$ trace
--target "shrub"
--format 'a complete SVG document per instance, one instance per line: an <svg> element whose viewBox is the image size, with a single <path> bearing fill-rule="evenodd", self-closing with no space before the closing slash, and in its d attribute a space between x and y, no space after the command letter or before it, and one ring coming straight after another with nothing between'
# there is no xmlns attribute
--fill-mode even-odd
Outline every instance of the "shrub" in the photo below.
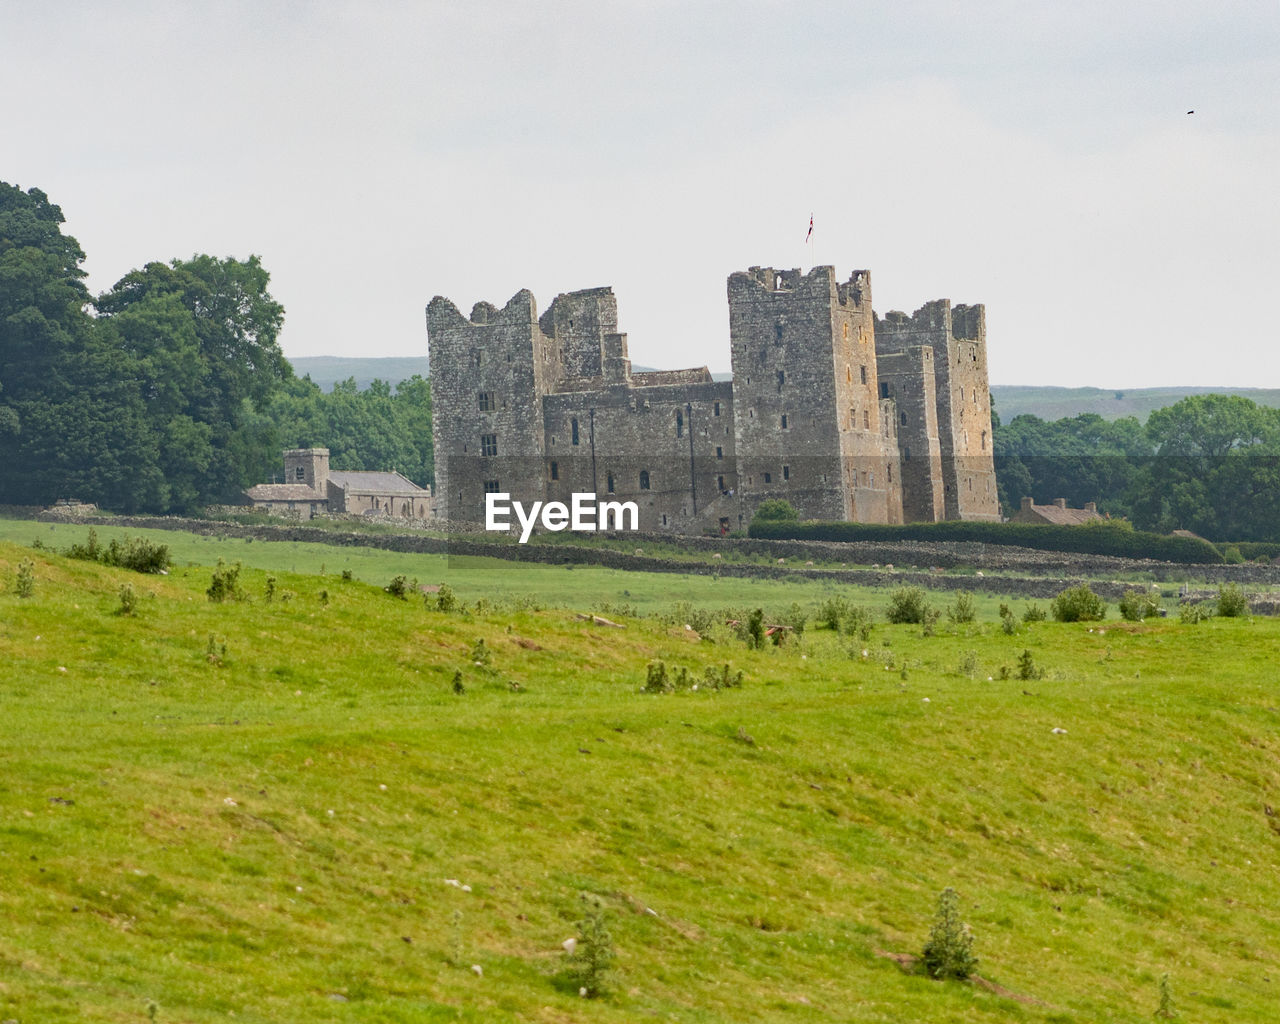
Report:
<svg viewBox="0 0 1280 1024"><path fill-rule="evenodd" d="M1173 1002L1168 972L1161 974L1158 987L1159 999L1158 1007L1153 1014L1156 1019L1165 1020L1176 1019L1179 1015Z"/></svg>
<svg viewBox="0 0 1280 1024"><path fill-rule="evenodd" d="M824 600L819 607L816 617L817 622L829 629L838 631L852 609L849 604L843 597L833 596Z"/></svg>
<svg viewBox="0 0 1280 1024"><path fill-rule="evenodd" d="M763 613L762 609L756 608L750 615L747 625L747 640L748 646L754 649L762 649L766 638Z"/></svg>
<svg viewBox="0 0 1280 1024"><path fill-rule="evenodd" d="M477 638L474 642L470 654L470 658L473 665L486 668L490 666L491 662L491 653L483 638Z"/></svg>
<svg viewBox="0 0 1280 1024"><path fill-rule="evenodd" d="M136 609L137 601L136 591L131 583L125 582L120 587L118 595L120 603L115 613L118 615L133 615Z"/></svg>
<svg viewBox="0 0 1280 1024"><path fill-rule="evenodd" d="M1018 678L1022 680L1034 680L1044 678L1044 669L1037 667L1031 652L1025 648L1018 660Z"/></svg>
<svg viewBox="0 0 1280 1024"><path fill-rule="evenodd" d="M1229 545L1222 552L1224 561L1228 564L1242 564L1245 560L1240 548L1236 545Z"/></svg>
<svg viewBox="0 0 1280 1024"><path fill-rule="evenodd" d="M1158 604L1148 591L1136 589L1127 589L1119 602L1119 609L1123 618L1128 621L1141 621L1148 617L1157 615L1159 610Z"/></svg>
<svg viewBox="0 0 1280 1024"><path fill-rule="evenodd" d="M1054 598L1051 604L1051 612L1055 620L1061 622L1093 621L1105 618L1106 603L1091 590L1087 584L1080 584L1063 591Z"/></svg>
<svg viewBox="0 0 1280 1024"><path fill-rule="evenodd" d="M753 525L756 521L767 522L798 522L799 516L794 507L786 499L770 499L761 503L757 508L752 520Z"/></svg>
<svg viewBox="0 0 1280 1024"><path fill-rule="evenodd" d="M891 596L887 614L888 622L898 624L924 624L929 607L925 591L919 587L904 587L895 590Z"/></svg>
<svg viewBox="0 0 1280 1024"><path fill-rule="evenodd" d="M276 589L276 578L269 574L266 579L265 590L265 599L268 603L272 601L275 595Z"/></svg>
<svg viewBox="0 0 1280 1024"><path fill-rule="evenodd" d="M641 691L648 693L669 693L673 688L668 677L665 661L651 662L647 667L647 679Z"/></svg>
<svg viewBox="0 0 1280 1024"><path fill-rule="evenodd" d="M1023 614L1022 619L1023 623L1030 623L1046 621L1048 614L1038 605L1033 603L1027 606Z"/></svg>
<svg viewBox="0 0 1280 1024"><path fill-rule="evenodd" d="M406 601L409 589L409 583L404 575L398 575L383 589L392 596Z"/></svg>
<svg viewBox="0 0 1280 1024"><path fill-rule="evenodd" d="M861 642L865 643L869 641L874 625L874 619L870 610L864 607L851 607L846 617L844 627L846 634L857 637Z"/></svg>
<svg viewBox="0 0 1280 1024"><path fill-rule="evenodd" d="M1218 593L1217 606L1217 615L1224 617L1240 617L1246 615L1248 611L1247 599L1242 588L1237 584L1231 583L1220 586Z"/></svg>
<svg viewBox="0 0 1280 1024"><path fill-rule="evenodd" d="M145 574L157 574L165 572L172 563L167 545L153 543L143 538L129 538L122 544L115 540L111 541L100 560L107 565L118 567Z"/></svg>
<svg viewBox="0 0 1280 1024"><path fill-rule="evenodd" d="M793 602L787 611L782 615L780 620L781 624L789 627L798 636L803 633L808 621L808 615L798 602Z"/></svg>
<svg viewBox="0 0 1280 1024"><path fill-rule="evenodd" d="M353 571L350 569L342 569L341 578L344 582L349 582L353 581Z"/></svg>
<svg viewBox="0 0 1280 1024"><path fill-rule="evenodd" d="M1001 605L1001 623L1002 631L1007 635L1015 635L1018 631L1018 623L1011 609L1005 605Z"/></svg>
<svg viewBox="0 0 1280 1024"><path fill-rule="evenodd" d="M973 937L968 927L961 921L959 913L959 897L953 888L948 887L939 895L935 920L922 954L922 963L927 974L934 979L968 979L975 971L978 963L972 951Z"/></svg>
<svg viewBox="0 0 1280 1024"><path fill-rule="evenodd" d="M966 677L972 679L977 671L978 662L976 652L971 650L965 653L959 665L958 673Z"/></svg>
<svg viewBox="0 0 1280 1024"><path fill-rule="evenodd" d="M1181 622L1185 624L1197 624L1210 617L1209 613L1203 606L1190 602L1185 602L1179 606L1179 617Z"/></svg>
<svg viewBox="0 0 1280 1024"><path fill-rule="evenodd" d="M456 596L453 590L446 584L442 584L436 596L436 606L437 610L443 613L453 613L457 608L458 604Z"/></svg>
<svg viewBox="0 0 1280 1024"><path fill-rule="evenodd" d="M213 573L211 584L206 591L209 600L217 603L221 603L227 600L242 600L244 595L239 585L239 575L241 568L239 561L228 568L223 560L219 559L218 564Z"/></svg>
<svg viewBox="0 0 1280 1024"><path fill-rule="evenodd" d="M600 897L583 892L580 896L583 916L578 925L578 936L573 952L569 954L569 974L580 995L586 998L596 998L604 994L606 978L615 957L611 936L606 927L604 904Z"/></svg>
<svg viewBox="0 0 1280 1024"><path fill-rule="evenodd" d="M949 621L958 624L965 624L974 622L977 616L976 605L973 594L969 592L957 591L955 597L955 602L947 608L947 616Z"/></svg>
<svg viewBox="0 0 1280 1024"><path fill-rule="evenodd" d="M34 595L34 563L29 559L23 559L19 564L16 574L16 593L21 598L28 598Z"/></svg>

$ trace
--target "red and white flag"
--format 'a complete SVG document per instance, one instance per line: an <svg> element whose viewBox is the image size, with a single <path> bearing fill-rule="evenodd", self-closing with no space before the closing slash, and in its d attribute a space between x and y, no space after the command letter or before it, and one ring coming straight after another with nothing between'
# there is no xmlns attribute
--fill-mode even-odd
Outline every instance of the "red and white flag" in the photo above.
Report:
<svg viewBox="0 0 1280 1024"><path fill-rule="evenodd" d="M814 226L813 221L813 215L811 214L809 225L805 241L807 245L812 235Z"/></svg>

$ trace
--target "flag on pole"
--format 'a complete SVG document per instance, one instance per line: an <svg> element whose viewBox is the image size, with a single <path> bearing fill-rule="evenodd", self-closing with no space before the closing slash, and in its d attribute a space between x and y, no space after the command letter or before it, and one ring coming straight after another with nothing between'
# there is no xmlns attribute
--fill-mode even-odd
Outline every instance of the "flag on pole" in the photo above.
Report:
<svg viewBox="0 0 1280 1024"><path fill-rule="evenodd" d="M808 244L812 235L814 226L813 221L813 215L811 214L809 225L805 240L806 244Z"/></svg>

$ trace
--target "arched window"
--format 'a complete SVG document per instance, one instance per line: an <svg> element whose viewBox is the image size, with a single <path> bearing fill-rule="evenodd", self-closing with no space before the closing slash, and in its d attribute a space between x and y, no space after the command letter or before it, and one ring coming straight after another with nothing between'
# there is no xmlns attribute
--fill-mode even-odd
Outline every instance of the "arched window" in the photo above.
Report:
<svg viewBox="0 0 1280 1024"><path fill-rule="evenodd" d="M650 478L648 470L641 470L639 477L639 486L641 490L650 490Z"/></svg>

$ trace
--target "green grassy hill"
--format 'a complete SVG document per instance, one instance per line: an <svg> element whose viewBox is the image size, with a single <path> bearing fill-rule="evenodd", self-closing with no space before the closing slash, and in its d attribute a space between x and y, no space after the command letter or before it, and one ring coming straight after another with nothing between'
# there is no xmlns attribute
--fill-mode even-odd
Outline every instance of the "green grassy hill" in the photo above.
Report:
<svg viewBox="0 0 1280 1024"><path fill-rule="evenodd" d="M1145 388L1119 390L1033 386L992 385L990 390L998 413L1005 424L1017 415L1030 414L1047 421L1073 417L1086 413L1094 413L1109 421L1132 415L1143 422L1152 411L1169 406L1191 395L1212 393L1243 396L1262 406L1280 407L1280 389L1213 387Z"/></svg>
<svg viewBox="0 0 1280 1024"><path fill-rule="evenodd" d="M1280 623L1261 619L1086 625L1034 624L1009 637L990 621L938 629L877 624L865 640L812 627L783 647L752 651L717 623L703 641L673 618L618 618L620 630L526 597L577 574L558 567L508 564L466 611L443 612L352 578L289 573L290 545L245 544L262 566L241 572L244 601L209 602L212 568L185 565L149 578L0 542L0 1019L140 1022L154 999L157 1021L745 1021L1150 1021L1165 971L1184 1020L1273 1020L1280 974L1277 696L1273 670ZM987 984L936 983L906 972L889 955L920 951L940 889L958 889ZM562 942L575 934L582 891L602 897L617 959L605 999L582 1000L563 974ZM658 660L703 682L668 694L641 693L649 664ZM709 688L703 673L727 665L745 675L741 688ZM1000 679L1026 650L1045 677ZM33 594L16 595L18 566L32 560ZM118 614L125 583L139 596L135 614ZM721 580L746 607L760 589ZM461 582L469 567L448 563L437 576Z"/></svg>

